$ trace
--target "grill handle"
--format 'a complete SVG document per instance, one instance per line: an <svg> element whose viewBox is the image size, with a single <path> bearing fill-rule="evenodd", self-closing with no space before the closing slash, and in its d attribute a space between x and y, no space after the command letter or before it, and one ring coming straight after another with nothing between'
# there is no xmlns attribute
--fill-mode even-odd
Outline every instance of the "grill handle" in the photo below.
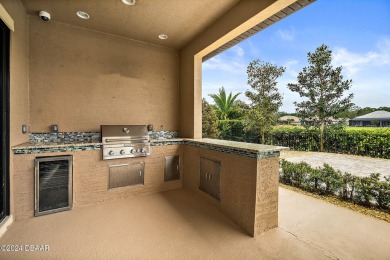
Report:
<svg viewBox="0 0 390 260"><path fill-rule="evenodd" d="M109 138L105 139L105 142L108 143L116 142L121 141L148 141L148 138L124 138L118 139L120 138L116 139L107 139Z"/></svg>

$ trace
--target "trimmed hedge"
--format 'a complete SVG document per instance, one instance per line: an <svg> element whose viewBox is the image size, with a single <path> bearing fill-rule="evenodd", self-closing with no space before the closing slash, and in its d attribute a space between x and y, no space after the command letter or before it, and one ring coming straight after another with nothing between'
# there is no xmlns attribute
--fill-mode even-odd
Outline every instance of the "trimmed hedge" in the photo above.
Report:
<svg viewBox="0 0 390 260"><path fill-rule="evenodd" d="M254 135L251 133L245 131L245 121L243 120L218 120L218 128L220 132L220 134L219 139L236 141L245 142L258 143L259 141L259 137Z"/></svg>
<svg viewBox="0 0 390 260"><path fill-rule="evenodd" d="M390 129L380 129L376 128L372 129L348 129L346 130L325 130L325 151L327 152L367 156L390 159ZM292 128L276 128L266 135L266 144L285 146L289 147L292 149L302 151L319 151L319 130L315 129L307 129L296 127Z"/></svg>
<svg viewBox="0 0 390 260"><path fill-rule="evenodd" d="M339 130L329 129L325 130L325 151L327 152L367 156L381 158L390 159L390 128L349 128ZM319 151L319 129L306 129L302 127L276 127L269 133L265 135L265 140L266 144L290 147L291 149L301 151ZM219 139L256 143L260 142L259 133L249 132L245 131L245 120L218 120L218 128L220 132Z"/></svg>
<svg viewBox="0 0 390 260"><path fill-rule="evenodd" d="M337 196L343 200L349 201L368 207L377 207L390 213L390 176L386 176L384 181L380 181L380 173L373 173L368 177L360 177L354 176L349 173L344 173L331 167L331 166L325 163L323 168L313 168L305 162L295 163L282 159L280 161L281 170L280 173L280 182L289 185L311 192L326 195Z"/></svg>

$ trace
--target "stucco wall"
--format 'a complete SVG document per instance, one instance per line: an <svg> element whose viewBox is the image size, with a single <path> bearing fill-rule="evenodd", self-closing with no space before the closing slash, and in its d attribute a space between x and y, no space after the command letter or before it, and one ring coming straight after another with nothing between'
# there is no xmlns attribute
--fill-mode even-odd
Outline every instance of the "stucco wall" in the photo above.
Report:
<svg viewBox="0 0 390 260"><path fill-rule="evenodd" d="M157 129L162 124L166 130L178 130L179 120L178 52L174 50L80 28L52 21L48 23L42 22L39 18L30 16L30 104L31 132L48 132L51 124L58 124L61 131L100 131L100 124L153 124Z"/></svg>
<svg viewBox="0 0 390 260"><path fill-rule="evenodd" d="M297 0L265 0L261 1L257 0L242 0L189 43L187 46L180 50L180 112L180 132L183 137L196 138L201 138L202 133L201 110L202 88L201 83L202 57L206 55L239 35L270 17L281 10L295 2Z"/></svg>
<svg viewBox="0 0 390 260"><path fill-rule="evenodd" d="M276 157L259 160L242 156L189 146L183 146L184 157L184 164L183 185L213 204L225 213L250 235L256 236L278 225L278 180L279 158ZM220 201L218 201L206 193L199 189L200 177L200 157L204 157L221 163L220 176Z"/></svg>
<svg viewBox="0 0 390 260"><path fill-rule="evenodd" d="M10 115L10 145L12 146L28 141L28 134L22 134L21 128L22 124L28 124L29 120L28 106L29 102L28 80L29 66L28 60L29 54L28 41L29 43L28 34L28 20L25 9L20 0L2 0L0 2L14 21L15 31L10 33ZM14 175L14 157L12 151L10 153L10 187L11 215L14 211L13 195L14 187L13 177Z"/></svg>
<svg viewBox="0 0 390 260"><path fill-rule="evenodd" d="M181 149L177 144L170 146L164 146L152 147L152 155L147 157L130 158L115 160L101 160L101 151L88 151L66 152L38 154L15 155L15 220L28 218L34 216L34 158L41 156L56 156L73 155L73 208L135 196L148 194L182 187L182 180L177 180L164 182L164 170L165 156L183 155ZM108 190L109 170L109 165L143 162L145 163L144 176L144 185L125 187ZM183 171L181 171L181 179L183 175ZM181 161L181 168L183 163Z"/></svg>
<svg viewBox="0 0 390 260"><path fill-rule="evenodd" d="M257 160L244 157L210 150L188 146L184 146L184 165L183 184L190 189L219 208L229 216L250 235L254 235L254 228L256 193L256 174ZM213 160L221 162L220 183L220 201L218 201L199 189L200 177L200 157L204 157Z"/></svg>
<svg viewBox="0 0 390 260"><path fill-rule="evenodd" d="M256 201L255 230L255 236L260 235L261 233L276 227L278 226L278 209L279 165L279 157L274 157L272 158L263 159L257 161L257 169L256 192L257 196Z"/></svg>

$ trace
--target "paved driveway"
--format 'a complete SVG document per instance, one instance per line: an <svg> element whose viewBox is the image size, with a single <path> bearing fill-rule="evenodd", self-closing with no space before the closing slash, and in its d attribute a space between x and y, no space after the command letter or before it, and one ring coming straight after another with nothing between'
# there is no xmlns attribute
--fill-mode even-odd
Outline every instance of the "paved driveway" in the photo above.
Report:
<svg viewBox="0 0 390 260"><path fill-rule="evenodd" d="M382 177L390 175L390 159L381 159L368 157L349 155L329 153L311 152L303 152L286 150L281 152L281 157L291 162L297 162L304 161L308 163L314 167L322 167L324 163L327 163L333 167L343 172L347 172L360 177L368 176L372 173L380 173Z"/></svg>

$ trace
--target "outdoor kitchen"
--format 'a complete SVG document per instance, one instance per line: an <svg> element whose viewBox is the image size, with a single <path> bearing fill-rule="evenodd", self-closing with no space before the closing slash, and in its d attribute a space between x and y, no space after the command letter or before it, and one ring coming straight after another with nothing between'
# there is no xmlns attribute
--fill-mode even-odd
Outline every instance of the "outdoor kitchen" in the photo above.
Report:
<svg viewBox="0 0 390 260"><path fill-rule="evenodd" d="M60 1L51 6L52 20L46 21L37 13L52 1L5 1L0 1L15 23L11 52L10 179L10 216L7 221L24 221L29 218L43 218L50 214L58 214L80 208L132 197L136 200L139 196L177 189L186 189L220 210L252 237L278 226L278 176L280 147L209 139L202 139L201 124L201 71L202 57L223 45L219 40L227 32L218 26L228 21L225 27L241 29L224 38L225 44L282 9L288 7L293 1L279 1L275 6L271 0L247 5L234 0L212 3L208 16L209 24L198 24L197 30L173 40L173 35L177 28L175 19L185 19L186 15L167 18L167 30L172 36L164 42L154 34L163 32L150 29L153 35L137 40L117 32L107 32L103 23L92 19L93 25L89 26L87 21L76 21L71 13L69 23L56 21L56 17L70 8ZM205 10L199 3L198 14L185 22L191 26ZM123 12L120 4L106 7L112 11ZM134 30L139 37L146 34L143 29L133 25ZM155 7L134 5L135 10ZM115 30L115 21L108 19L107 23ZM173 7L168 5L161 12L169 13ZM136 14L141 24L146 22L141 14ZM252 12L241 12L247 9ZM101 30L94 26L102 26Z"/></svg>
<svg viewBox="0 0 390 260"><path fill-rule="evenodd" d="M177 132L148 132L146 125L103 125L101 133L32 133L30 142L13 147L15 167L15 198L18 202L15 206L14 219L19 220L109 201L185 187L195 192L227 214L249 234L254 236L277 226L278 203L278 158L281 147L276 147L209 139L197 139L179 138ZM65 157L70 157L72 166L68 183L56 183L58 174L53 166L48 174L37 165L37 161L47 159L63 161ZM51 185L46 184L51 181L45 174L54 179ZM40 189L45 183L47 188ZM65 136L72 139L60 139Z"/></svg>

